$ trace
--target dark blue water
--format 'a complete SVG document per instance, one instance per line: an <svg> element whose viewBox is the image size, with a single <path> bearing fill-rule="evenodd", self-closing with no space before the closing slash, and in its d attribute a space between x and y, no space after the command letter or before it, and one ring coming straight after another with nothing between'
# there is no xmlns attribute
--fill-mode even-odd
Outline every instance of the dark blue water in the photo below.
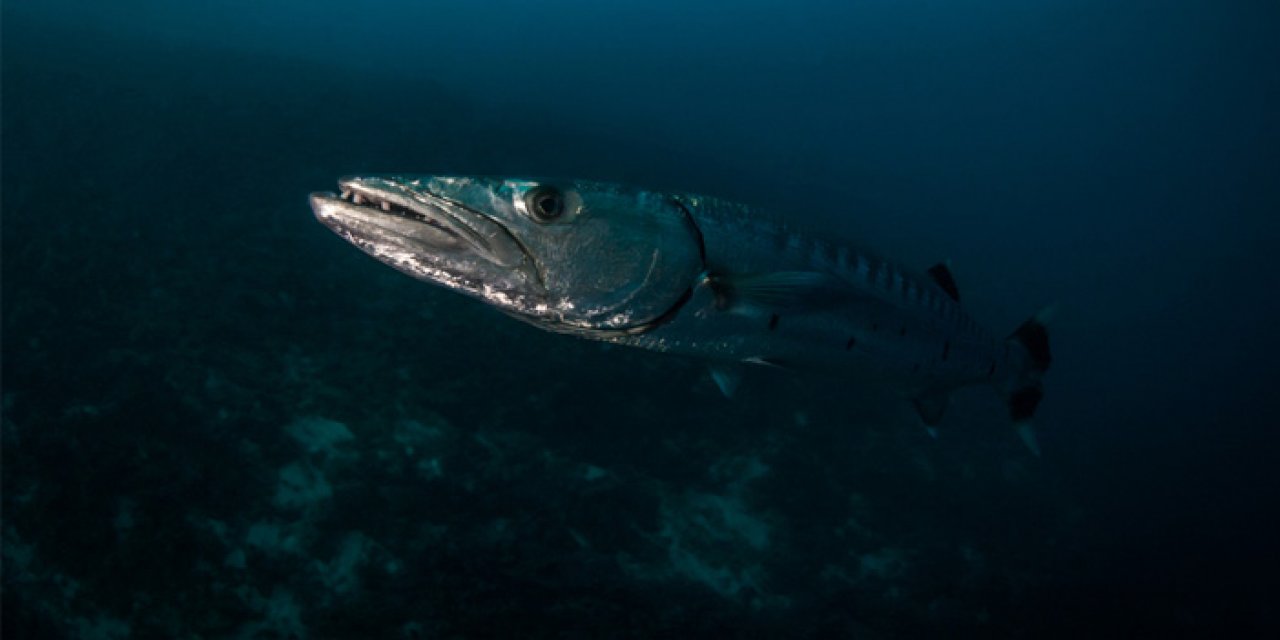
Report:
<svg viewBox="0 0 1280 640"><path fill-rule="evenodd" d="M1280 25L1272 2L947 1L833 3L517 2L103 3L6 1L3 18L3 626L5 638L777 637L1025 637L1277 630L1276 262L1280 228ZM1052 302L1054 362L1039 415L1043 458L1021 449L996 398L979 390L959 395L933 441L905 405L840 385L760 370L728 401L695 362L549 335L376 264L314 222L305 198L345 173L392 172L571 176L710 193L767 207L793 223L869 246L919 268L950 258L970 312L998 333Z"/></svg>

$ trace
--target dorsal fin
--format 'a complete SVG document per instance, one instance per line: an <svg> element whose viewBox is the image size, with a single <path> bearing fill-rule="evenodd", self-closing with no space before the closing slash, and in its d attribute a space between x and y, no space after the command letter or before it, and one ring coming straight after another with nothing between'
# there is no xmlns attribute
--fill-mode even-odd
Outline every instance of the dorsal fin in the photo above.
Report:
<svg viewBox="0 0 1280 640"><path fill-rule="evenodd" d="M947 264L945 263L939 263L929 268L927 272L937 285L950 297L956 302L960 301L959 291L954 278Z"/></svg>
<svg viewBox="0 0 1280 640"><path fill-rule="evenodd" d="M1032 368L1038 372L1043 372L1048 370L1052 360L1047 327L1038 317L1033 317L1022 324L1008 338L1021 344L1028 354Z"/></svg>

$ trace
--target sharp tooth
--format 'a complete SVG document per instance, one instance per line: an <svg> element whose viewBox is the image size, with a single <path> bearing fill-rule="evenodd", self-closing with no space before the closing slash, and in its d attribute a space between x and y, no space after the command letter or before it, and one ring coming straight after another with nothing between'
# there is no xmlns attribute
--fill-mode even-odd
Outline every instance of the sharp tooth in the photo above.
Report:
<svg viewBox="0 0 1280 640"><path fill-rule="evenodd" d="M349 200L352 196L352 192L349 190L342 190L341 195L341 199L345 200Z"/></svg>
<svg viewBox="0 0 1280 640"><path fill-rule="evenodd" d="M355 193L353 196L353 202L358 205L364 203L365 199L361 194Z"/></svg>
<svg viewBox="0 0 1280 640"><path fill-rule="evenodd" d="M392 208L392 204L388 201L383 201L380 203L381 209L385 212L390 212Z"/></svg>

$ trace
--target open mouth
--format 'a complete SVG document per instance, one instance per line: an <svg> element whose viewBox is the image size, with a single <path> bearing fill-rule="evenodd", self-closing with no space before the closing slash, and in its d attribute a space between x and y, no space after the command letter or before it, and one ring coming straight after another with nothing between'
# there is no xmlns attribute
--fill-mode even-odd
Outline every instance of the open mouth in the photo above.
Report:
<svg viewBox="0 0 1280 640"><path fill-rule="evenodd" d="M429 206L408 195L393 191L388 191L358 180L344 179L339 183L340 193L315 194L320 198L347 203L343 209L367 215L375 212L428 225L455 238L462 238L456 225L451 223L438 207Z"/></svg>
<svg viewBox="0 0 1280 640"><path fill-rule="evenodd" d="M312 207L321 222L352 242L360 243L358 236L365 236L365 241L388 242L410 241L418 243L423 251L467 252L500 267L518 267L526 261L524 250L499 221L459 202L424 189L417 183L393 179L352 177L339 180L339 194L329 193L312 194Z"/></svg>

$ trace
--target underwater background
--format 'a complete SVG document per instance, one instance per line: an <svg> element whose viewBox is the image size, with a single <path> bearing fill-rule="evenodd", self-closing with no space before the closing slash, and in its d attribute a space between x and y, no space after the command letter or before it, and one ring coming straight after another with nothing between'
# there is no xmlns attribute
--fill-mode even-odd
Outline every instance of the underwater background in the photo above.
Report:
<svg viewBox="0 0 1280 640"><path fill-rule="evenodd" d="M1203 635L1280 630L1277 549L1277 260L1280 225L1280 25L1275 2L1040 0L689 1L209 2L9 0L3 6L3 637L15 638L848 637L867 638ZM1021 447L997 398L981 388L958 395L935 441L904 404L840 384L759 370L727 401L697 362L551 335L381 266L314 222L306 197L346 174L391 172L566 176L712 194L761 206L796 224L879 251L917 269L950 258L969 312L998 334L1052 303L1054 364L1038 416L1043 457Z"/></svg>

